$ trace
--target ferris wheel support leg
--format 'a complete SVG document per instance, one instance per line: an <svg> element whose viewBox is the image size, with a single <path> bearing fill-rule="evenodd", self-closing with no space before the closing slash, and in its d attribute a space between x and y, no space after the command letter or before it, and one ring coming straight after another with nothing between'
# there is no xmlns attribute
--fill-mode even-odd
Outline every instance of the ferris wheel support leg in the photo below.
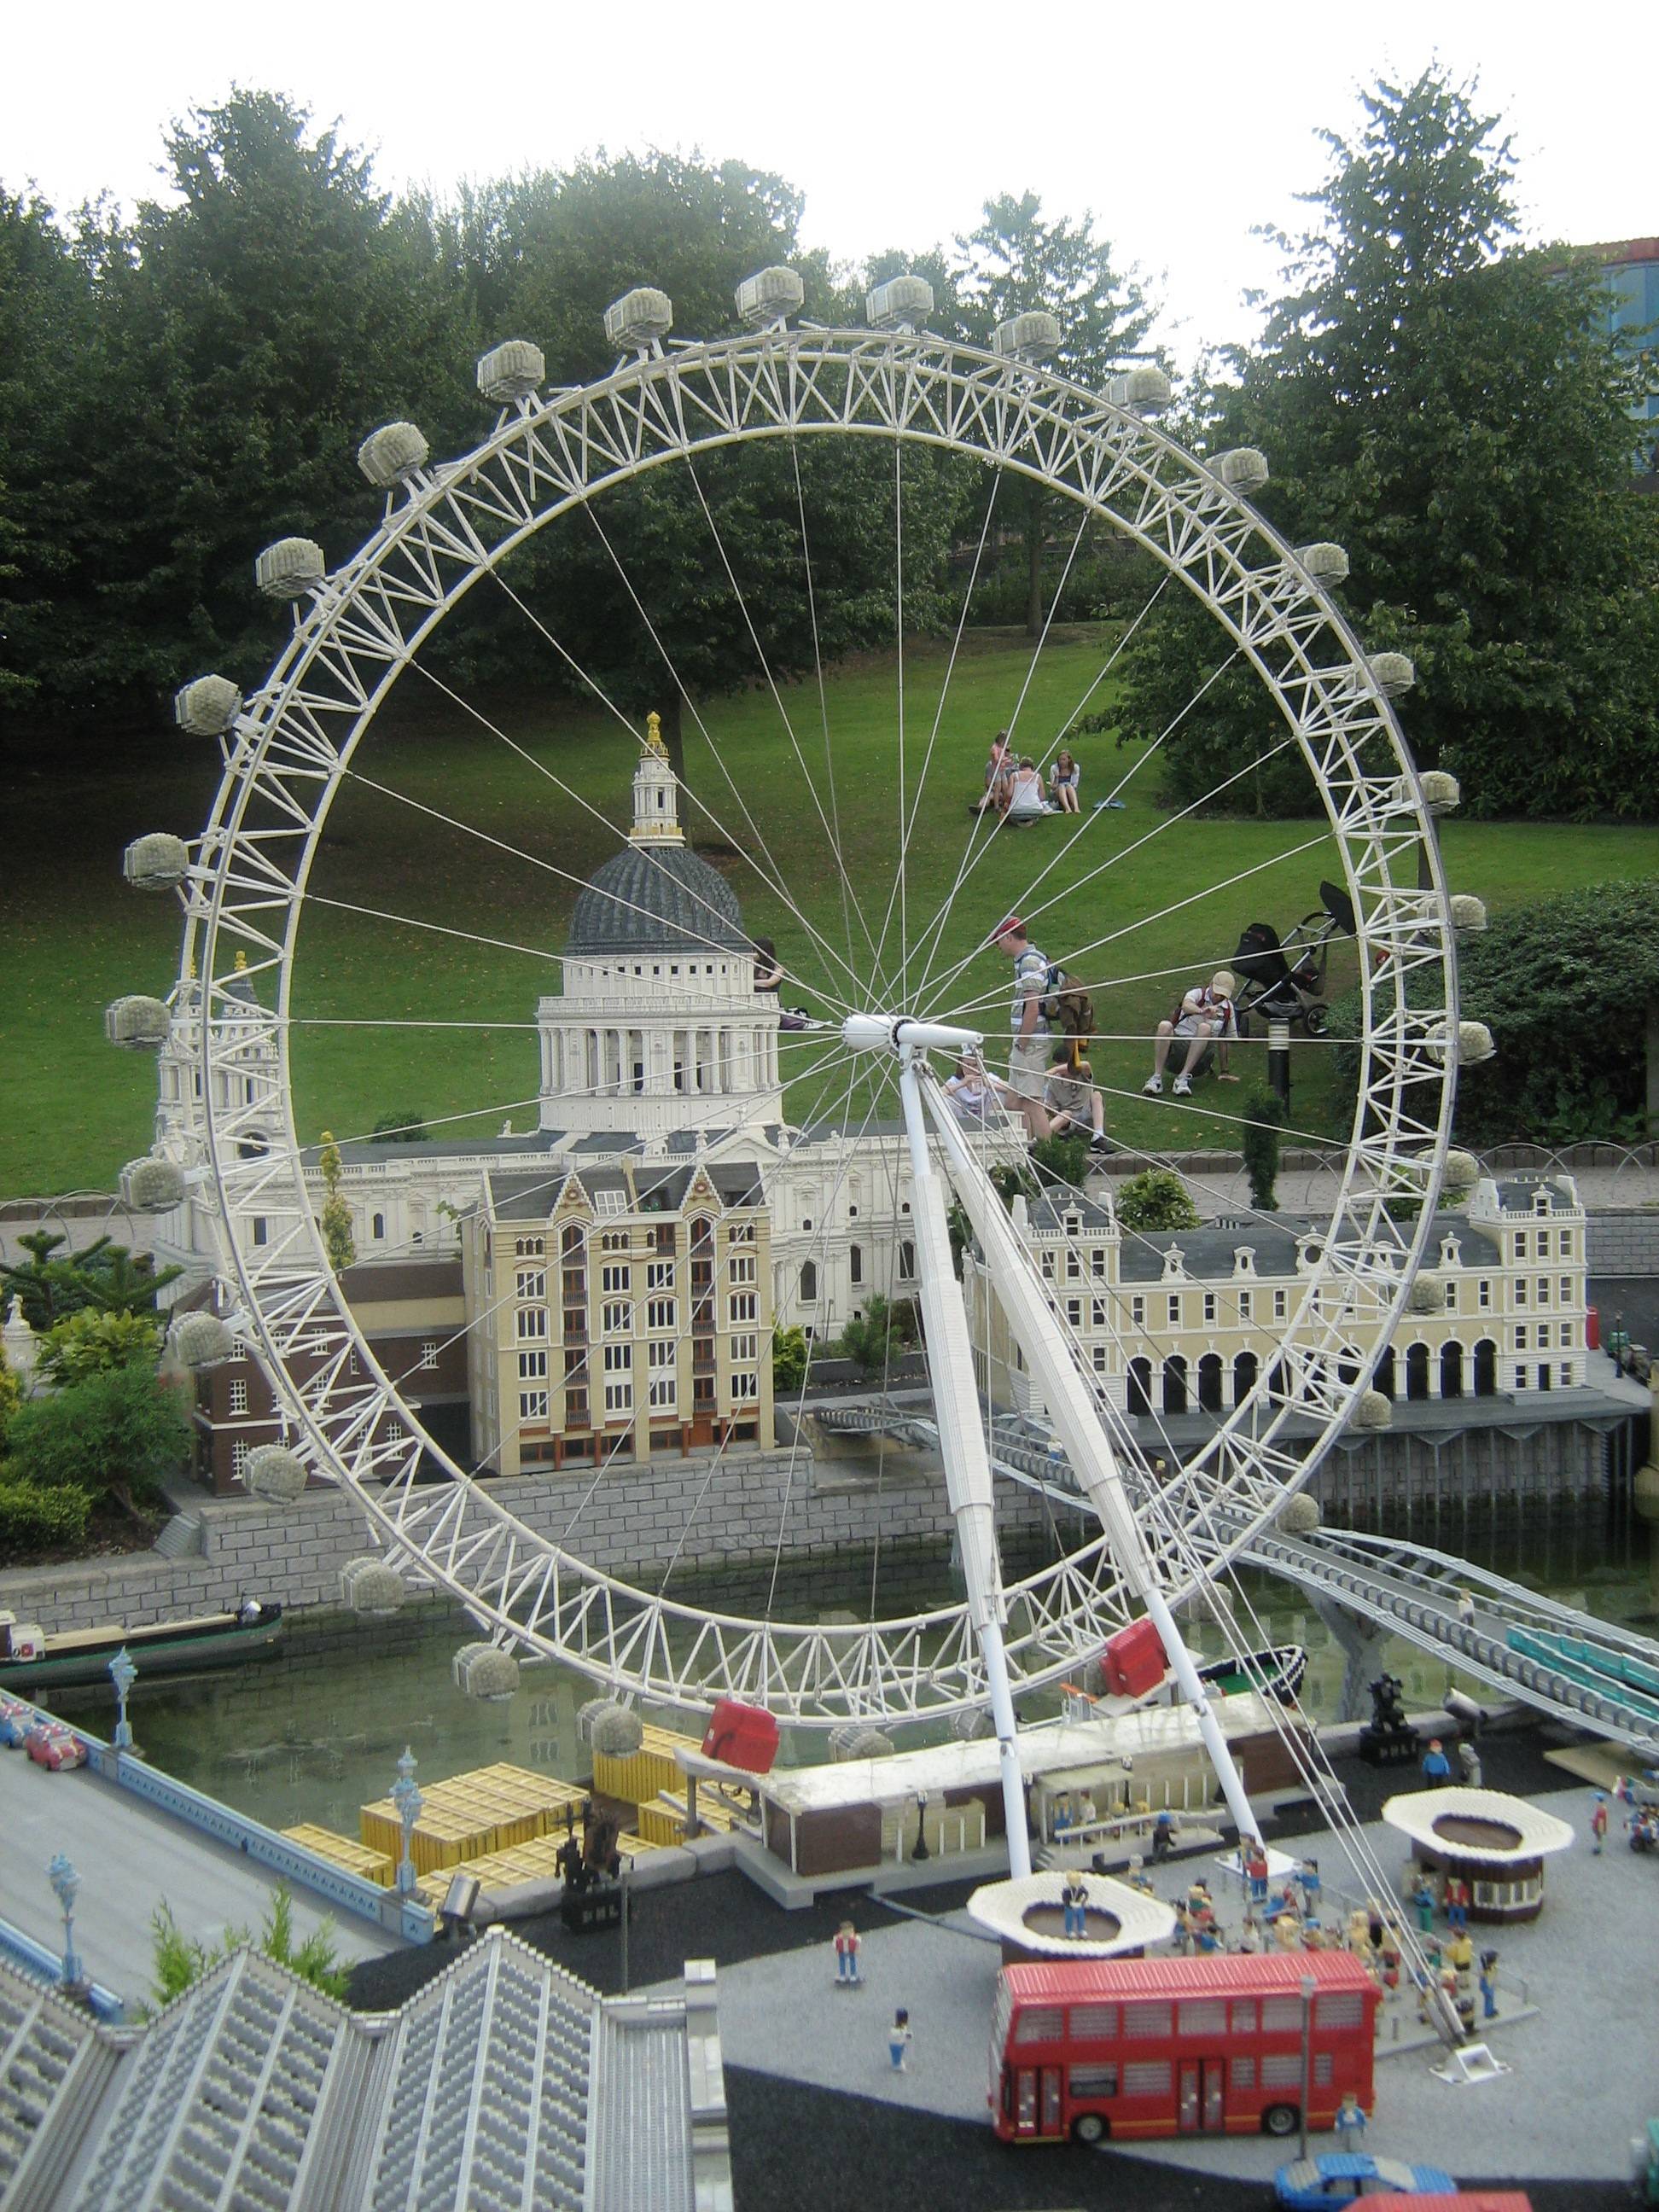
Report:
<svg viewBox="0 0 1659 2212"><path fill-rule="evenodd" d="M971 1220L1013 1334L1022 1348L1074 1471L1102 1522L1127 1583L1146 1607L1182 1696L1190 1707L1240 1836L1261 1840L1261 1831L1224 1735L1182 1636L1164 1595L1104 1429L1061 1328L998 1194L965 1145L936 1088L929 1087L926 1099L951 1169L951 1181Z"/></svg>
<svg viewBox="0 0 1659 2212"><path fill-rule="evenodd" d="M931 1158L915 1060L907 1055L900 1082L913 1176L913 1218L922 1317L933 1375L939 1436L950 1508L955 1520L972 1623L983 1665L998 1746L1011 1875L1018 1880L1032 1871L1024 1781L1017 1749L1017 1729L1003 1639L1006 1609L994 1526L990 1466L981 1420L965 1310L951 1262L943 1187Z"/></svg>

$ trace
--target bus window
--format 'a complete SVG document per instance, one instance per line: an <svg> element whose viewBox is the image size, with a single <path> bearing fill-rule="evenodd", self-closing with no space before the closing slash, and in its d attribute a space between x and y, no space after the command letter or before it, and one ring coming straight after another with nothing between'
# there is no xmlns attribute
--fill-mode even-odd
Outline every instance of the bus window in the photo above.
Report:
<svg viewBox="0 0 1659 2212"><path fill-rule="evenodd" d="M1028 2069L1019 2070L1017 2078L1016 2125L1022 2132L1030 2133L1035 2129L1036 2076L1035 2071Z"/></svg>
<svg viewBox="0 0 1659 2212"><path fill-rule="evenodd" d="M1224 2036L1226 2027L1226 2007L1224 2002L1218 1998L1182 2002L1178 2011L1178 2032L1183 2035Z"/></svg>
<svg viewBox="0 0 1659 2212"><path fill-rule="evenodd" d="M1264 2000L1261 2006L1261 2029L1266 2033L1300 2032L1303 2026L1303 2007L1300 1996L1273 1996Z"/></svg>
<svg viewBox="0 0 1659 2212"><path fill-rule="evenodd" d="M1235 2057L1231 2062L1231 2089L1235 2094L1253 2091L1256 2087L1255 2057Z"/></svg>
<svg viewBox="0 0 1659 2212"><path fill-rule="evenodd" d="M1316 2023L1320 2029L1358 2027L1363 2021L1364 2012L1364 1998L1358 1991L1334 1993L1322 1996L1316 1999L1315 2008Z"/></svg>
<svg viewBox="0 0 1659 2212"><path fill-rule="evenodd" d="M1167 2039L1173 2031L1172 2005L1164 2002L1133 2002L1124 2007L1124 2035L1130 2039Z"/></svg>
<svg viewBox="0 0 1659 2212"><path fill-rule="evenodd" d="M1332 2054L1328 2051L1314 2054L1312 2068L1312 2085L1318 2087L1329 2087L1334 2079L1334 2062Z"/></svg>
<svg viewBox="0 0 1659 2212"><path fill-rule="evenodd" d="M1253 2000L1234 2002L1231 2008L1231 2025L1234 2033L1255 2033L1258 2027L1256 2002Z"/></svg>
<svg viewBox="0 0 1659 2212"><path fill-rule="evenodd" d="M1097 2064L1074 2065L1069 2071L1069 2094L1075 2099L1099 2100L1115 2098L1118 2093L1118 2069L1116 2064Z"/></svg>
<svg viewBox="0 0 1659 2212"><path fill-rule="evenodd" d="M1299 2052L1282 2054L1266 2054L1260 2060L1260 2082L1263 2089L1285 2089L1299 2090L1301 2086L1303 2061Z"/></svg>
<svg viewBox="0 0 1659 2212"><path fill-rule="evenodd" d="M1122 2069L1123 2094L1126 2098L1151 2097L1168 2098L1171 2093L1171 2069L1169 2062L1134 2062L1126 2063Z"/></svg>
<svg viewBox="0 0 1659 2212"><path fill-rule="evenodd" d="M1014 2039L1017 2045L1061 2041L1064 2033L1063 2014L1059 2007L1029 2008L1022 2013L1016 2026Z"/></svg>
<svg viewBox="0 0 1659 2212"><path fill-rule="evenodd" d="M1071 2011L1071 2033L1075 2039L1116 2039L1118 2032L1118 2008L1114 2004L1074 2006Z"/></svg>

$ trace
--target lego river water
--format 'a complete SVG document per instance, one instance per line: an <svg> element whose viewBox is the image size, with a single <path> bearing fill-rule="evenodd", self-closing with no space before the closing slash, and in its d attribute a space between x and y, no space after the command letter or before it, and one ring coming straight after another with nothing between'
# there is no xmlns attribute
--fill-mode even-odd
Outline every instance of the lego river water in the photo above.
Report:
<svg viewBox="0 0 1659 2212"><path fill-rule="evenodd" d="M349 1613L313 1611L295 1615L281 1656L244 1670L137 1683L130 1715L143 1755L167 1772L275 1829L311 1821L355 1836L360 1805L386 1795L405 1745L413 1750L423 1783L502 1759L577 1780L589 1762L576 1733L576 1712L593 1687L564 1668L526 1667L519 1694L506 1705L477 1705L453 1686L450 1658L474 1632L458 1610L422 1604L390 1619L363 1621ZM1414 1533L1437 1546L1592 1613L1635 1625L1651 1613L1644 1540L1580 1514L1501 1530L1450 1516ZM1307 1601L1288 1583L1251 1576L1245 1586L1271 1643L1300 1643L1310 1654L1303 1701L1318 1720L1337 1718L1343 1656ZM772 1602L778 1618L858 1618L869 1609L872 1562L856 1556L781 1574ZM948 1565L932 1559L882 1566L879 1596L886 1603L945 1601L955 1594ZM1405 1682L1408 1710L1437 1707L1450 1680L1443 1662L1393 1641L1378 1656ZM112 1727L113 1694L103 1687L55 1693L53 1707L103 1735ZM740 1609L763 1608L765 1594L739 1577L696 1579L698 1601ZM803 1731L785 1738L783 1760L806 1763L828 1755L823 1735ZM1206 1656L1224 1649L1213 1624L1188 1630ZM666 1710L646 1717L684 1728L687 1719ZM1011 1576L1025 1564L1010 1555ZM691 1595L690 1578L673 1593Z"/></svg>

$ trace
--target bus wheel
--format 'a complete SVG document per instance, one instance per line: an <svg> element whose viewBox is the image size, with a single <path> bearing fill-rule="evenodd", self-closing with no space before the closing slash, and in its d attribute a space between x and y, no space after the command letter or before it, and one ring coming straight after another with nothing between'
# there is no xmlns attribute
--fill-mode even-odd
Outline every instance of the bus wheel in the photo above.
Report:
<svg viewBox="0 0 1659 2212"><path fill-rule="evenodd" d="M1270 2106L1263 2113L1261 2124L1263 2131L1269 2136L1280 2138L1286 2137L1297 2130L1299 2117L1297 2108L1287 2105L1280 2104Z"/></svg>
<svg viewBox="0 0 1659 2212"><path fill-rule="evenodd" d="M1072 2133L1075 2140L1085 2144L1095 2144L1105 2139L1109 2133L1109 2124L1104 2117L1093 2113L1086 2113L1080 2116L1073 2122Z"/></svg>

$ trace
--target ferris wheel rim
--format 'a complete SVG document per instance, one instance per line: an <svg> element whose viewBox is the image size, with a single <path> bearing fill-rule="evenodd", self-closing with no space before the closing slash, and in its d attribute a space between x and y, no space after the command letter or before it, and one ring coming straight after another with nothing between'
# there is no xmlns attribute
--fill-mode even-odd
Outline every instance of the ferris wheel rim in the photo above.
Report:
<svg viewBox="0 0 1659 2212"><path fill-rule="evenodd" d="M1385 1144L1363 1140L1361 1129L1372 1090L1364 1077L1384 1032L1372 1024L1372 981L1369 955L1376 938L1396 957L1394 1067L1413 1060L1420 1075L1431 1057L1412 1034L1400 979L1413 945L1417 967L1437 961L1445 978L1444 1006L1455 1010L1449 915L1432 838L1425 841L1435 870L1432 898L1409 902L1404 921L1390 914L1389 929L1377 932L1375 918L1390 903L1375 880L1369 887L1376 905L1368 909L1349 845L1354 824L1339 820L1327 771L1314 753L1304 701L1320 689L1307 669L1303 714L1291 714L1284 684L1263 658L1264 635L1239 623L1218 593L1098 494L1086 498L1051 459L1047 467L946 428L943 414L925 419L896 410L890 421L796 420L800 376L867 369L866 396L878 391L884 374L915 380L937 378L976 395L968 417L983 429L999 406L1049 430L1064 424L1077 451L1086 447L1097 460L1121 459L1124 447L1146 449L1146 483L1157 479L1157 462L1187 472L1187 494L1224 519L1237 541L1231 552L1241 605L1270 573L1281 591L1286 580L1308 639L1326 633L1343 647L1343 662L1323 671L1324 679L1346 681L1365 713L1332 721L1328 732L1336 752L1353 766L1353 788L1363 793L1366 782L1354 757L1358 749L1382 735L1391 759L1391 781L1404 789L1393 804L1395 843L1421 835L1427 814L1407 750L1387 701L1375 687L1360 642L1328 595L1260 516L1198 460L1140 417L1059 376L948 341L919 335L804 330L794 332L764 331L639 358L588 386L523 401L501 411L495 429L470 455L406 481L402 500L389 498L385 522L348 562L324 580L306 617L295 611L295 630L264 687L244 709L227 748L226 769L202 845L200 865L186 900L185 969L200 943L203 1008L211 1011L222 968L221 933L262 952L258 966L277 974L277 1004L270 1022L282 1073L280 1102L285 1157L269 1171L251 1175L226 1158L220 1138L234 1143L235 1115L222 1133L212 1081L204 1082L209 1159L224 1229L223 1243L269 1373L280 1379L279 1401L342 1486L351 1489L393 1559L432 1577L474 1610L501 1640L517 1640L547 1656L563 1656L599 1679L614 1679L622 1672L519 1624L480 1600L477 1586L464 1582L453 1554L447 1565L425 1522L441 1517L408 1511L414 1467L422 1444L434 1451L453 1482L477 1494L472 1477L431 1444L397 1386L380 1370L322 1255L300 1180L301 1148L294 1118L288 1042L293 961L312 864L343 775L384 699L425 639L474 582L491 573L519 544L562 512L654 468L726 446L781 435L848 434L913 441L975 458L1020 473L1111 519L1164 562L1206 605L1253 665L1291 725L1323 799L1357 916L1365 1024L1359 1108L1332 1222L1341 1217L1360 1158L1369 1158L1376 1176L1367 1202L1373 1228L1381 1208L1382 1171L1397 1161L1397 1122L1384 1121ZM461 493L479 502L489 469L508 460L544 432L556 444L585 409L619 408L635 399L640 425L667 392L675 405L659 408L656 445L635 455L542 509L526 513L490 547L453 520ZM450 517L455 581L434 595L422 617L390 646L390 632L381 633L383 673L378 684L362 689L352 725L329 768L328 716L343 713L340 704L307 693L307 679L363 611L368 590L432 516ZM403 1420L416 1440L399 1477L403 1510L388 1514L384 1498L363 1486L393 1455L358 1458L350 1472L341 1463L340 1449L306 1392L295 1384L279 1343L293 1341L297 1322L355 1352L382 1413ZM757 1622L655 1596L592 1566L577 1551L550 1543L491 1500L489 1512L510 1554L520 1542L546 1565L550 1577L575 1576L609 1607L622 1599L637 1603L641 1619L658 1623L717 1624L723 1632L762 1633L769 1649L783 1640L860 1642L870 1633L908 1636L959 1620L960 1605L849 1627L809 1623ZM1263 1376L1251 1398L1236 1408L1185 1474L1212 1469L1201 1506L1209 1525L1200 1539L1218 1561L1243 1548L1265 1517L1249 1497L1250 1479L1271 1464L1270 1448L1296 1409L1287 1405L1261 1426L1267 1380ZM298 736L300 752L313 754L319 803L307 819L300 862L285 892L269 852L254 850L245 826L249 805L278 740ZM295 1227L313 1247L313 1274L308 1284L265 1270L281 1294L280 1312L260 1303L263 1278L250 1269L244 1248L229 1224L253 1210L249 1193L266 1201L277 1165L287 1165L299 1190ZM684 397L688 378L746 367L756 372L756 389L768 383L781 410L775 419L722 424L714 416L702 436L684 435ZM1455 1054L1442 1051L1437 1110L1431 1125L1419 1115L1413 1123L1424 1207L1411 1237L1397 1241L1402 1285L1424 1248L1448 1139ZM1008 1589L1020 1596L1066 1580L1072 1564L1091 1557L1104 1540L1099 1538ZM1334 1239L1322 1231L1323 1245L1297 1312L1286 1323L1288 1339L1303 1325L1326 1279ZM1076 1663L1077 1652L1065 1651L1018 1677L1021 1690L1056 1680ZM343 655L373 662L377 618L385 622L385 605L374 610ZM1276 553L1276 570L1244 569L1242 548L1255 538ZM251 920L274 904L284 908L280 942ZM1346 1418L1342 1406L1334 1406L1315 1448L1327 1444ZM1393 1312L1382 1316L1378 1357L1404 1304L1403 1288ZM927 1712L952 1711L978 1702L965 1693L954 1701L927 1703ZM791 1719L830 1724L835 1715L791 1711ZM1376 842L1380 824L1362 810L1364 839ZM662 423L678 422L682 442L663 442ZM211 1020L201 1022L204 1063L210 1058ZM1213 527L1200 548L1213 562L1218 537ZM470 534L477 557L468 568L459 551ZM719 1687L696 1699L654 1690L678 1703L707 1702ZM672 1662L653 1680L676 1682ZM1176 478L1158 483L1165 495L1181 488ZM1285 1460L1281 1469L1294 1488L1294 1470ZM1228 1526L1234 1511L1243 1516L1242 1526ZM637 1641L647 1632L631 1627L629 1639ZM798 393L794 409L784 404L791 391ZM784 1664L767 1657L762 1672ZM647 1638L657 1650L659 1632L653 1627ZM284 726L293 711L298 730ZM497 486L489 495L502 511Z"/></svg>

